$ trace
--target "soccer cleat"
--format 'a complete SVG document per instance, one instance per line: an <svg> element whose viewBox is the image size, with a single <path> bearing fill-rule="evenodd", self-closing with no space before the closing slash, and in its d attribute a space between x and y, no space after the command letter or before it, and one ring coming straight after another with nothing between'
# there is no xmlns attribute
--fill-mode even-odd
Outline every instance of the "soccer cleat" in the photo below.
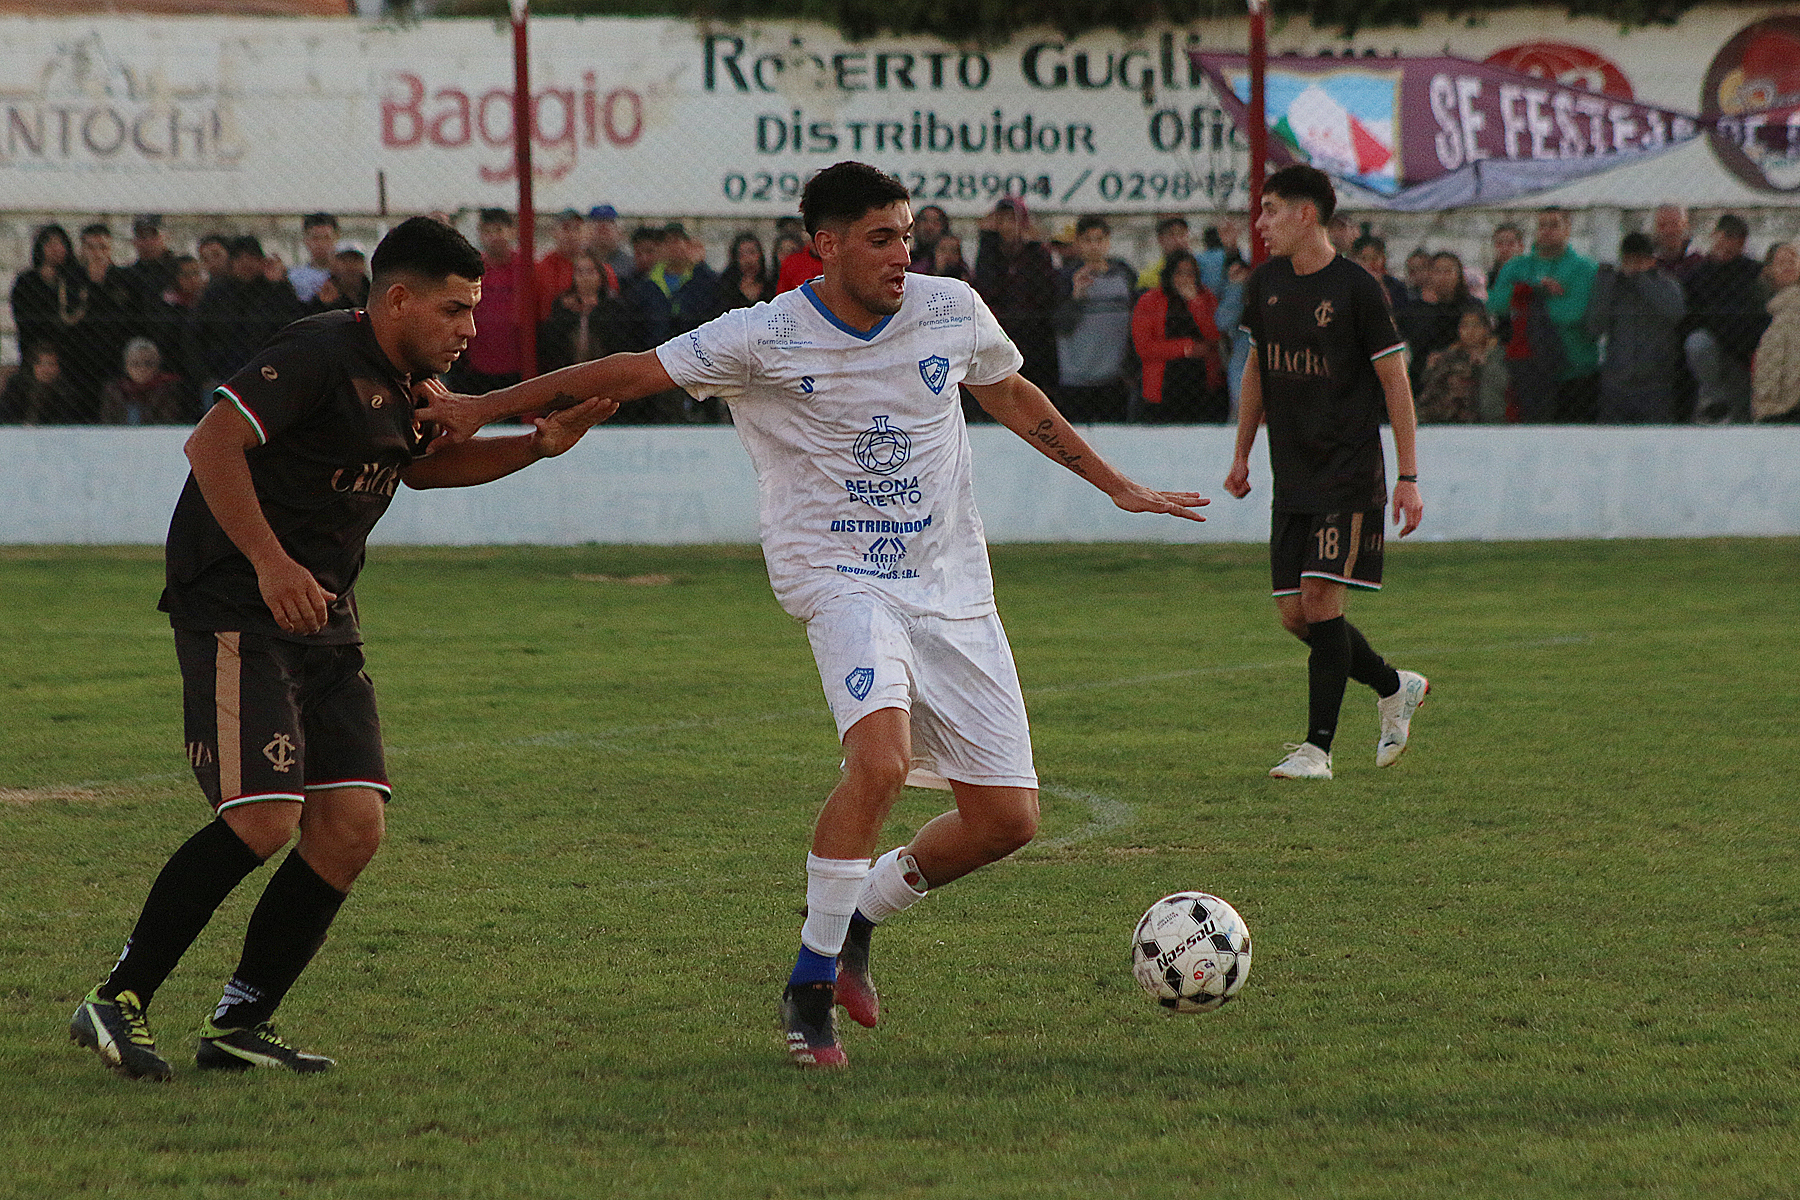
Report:
<svg viewBox="0 0 1800 1200"><path fill-rule="evenodd" d="M853 919L837 961L838 973L835 988L835 1002L843 1007L852 1020L867 1028L874 1028L879 1020L880 1004L878 992L869 972L869 952L874 925L860 919Z"/></svg>
<svg viewBox="0 0 1800 1200"><path fill-rule="evenodd" d="M112 1000L101 999L96 986L84 999L71 1018L70 1035L75 1043L93 1050L108 1067L127 1078L166 1081L173 1077L170 1065L156 1053L154 1040L148 1029L143 1007L134 991L124 991Z"/></svg>
<svg viewBox="0 0 1800 1200"><path fill-rule="evenodd" d="M1289 751L1288 755L1268 773L1274 778L1319 779L1329 780L1333 778L1330 753L1309 742L1298 744L1287 744L1283 747Z"/></svg>
<svg viewBox="0 0 1800 1200"><path fill-rule="evenodd" d="M1381 730L1376 752L1376 766L1388 767L1398 760L1407 747L1411 720L1431 689L1428 680L1422 675L1411 671L1399 670L1400 688L1393 696L1378 699Z"/></svg>
<svg viewBox="0 0 1800 1200"><path fill-rule="evenodd" d="M840 1068L847 1065L847 1058L838 1040L835 1024L834 985L828 982L798 985L789 984L782 995L781 1013L788 1051L796 1065L819 1068Z"/></svg>
<svg viewBox="0 0 1800 1200"><path fill-rule="evenodd" d="M269 1021L250 1028L226 1029L216 1027L209 1018L204 1024L196 1056L196 1066L203 1070L246 1070L252 1067L283 1068L299 1073L315 1073L329 1070L336 1064L331 1058L298 1050L275 1034Z"/></svg>

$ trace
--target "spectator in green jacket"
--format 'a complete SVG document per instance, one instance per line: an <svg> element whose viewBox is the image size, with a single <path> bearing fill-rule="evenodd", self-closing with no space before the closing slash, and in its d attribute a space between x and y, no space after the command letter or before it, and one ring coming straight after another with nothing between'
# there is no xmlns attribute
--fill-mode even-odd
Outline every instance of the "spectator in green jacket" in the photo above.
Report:
<svg viewBox="0 0 1800 1200"><path fill-rule="evenodd" d="M1554 397L1516 397L1521 409L1557 423L1594 423L1599 400L1600 364L1598 344L1583 325L1597 271L1596 263L1569 248L1570 220L1565 210L1552 206L1538 212L1536 239L1529 253L1512 258L1500 270L1488 295L1488 309L1495 318L1511 314L1515 330L1533 303L1541 304L1558 338L1561 361Z"/></svg>

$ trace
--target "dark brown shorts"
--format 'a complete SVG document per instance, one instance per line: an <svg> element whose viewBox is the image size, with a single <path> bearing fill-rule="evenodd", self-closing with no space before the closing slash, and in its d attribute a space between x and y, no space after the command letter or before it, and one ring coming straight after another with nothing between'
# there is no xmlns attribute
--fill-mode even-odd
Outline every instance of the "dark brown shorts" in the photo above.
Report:
<svg viewBox="0 0 1800 1200"><path fill-rule="evenodd" d="M1298 594L1304 577L1324 578L1368 591L1381 589L1384 545L1384 510L1378 509L1365 512L1324 514L1277 512L1273 513L1270 549L1272 589L1275 596Z"/></svg>
<svg viewBox="0 0 1800 1200"><path fill-rule="evenodd" d="M361 646L311 646L252 633L175 630L174 636L184 687L184 720L187 754L201 788L215 811L263 800L304 800L308 793L336 788L365 787L389 794L381 734L372 683L365 672Z"/></svg>

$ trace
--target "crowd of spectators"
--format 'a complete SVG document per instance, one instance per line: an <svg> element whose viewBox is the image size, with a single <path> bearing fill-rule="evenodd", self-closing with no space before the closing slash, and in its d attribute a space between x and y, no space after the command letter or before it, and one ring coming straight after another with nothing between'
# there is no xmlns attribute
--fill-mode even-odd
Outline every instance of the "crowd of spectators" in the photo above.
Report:
<svg viewBox="0 0 1800 1200"><path fill-rule="evenodd" d="M1553 206L1536 213L1533 238L1509 221L1492 229L1490 262L1477 266L1448 248L1412 247L1394 276L1386 240L1340 213L1328 231L1335 246L1383 282L1408 353L1419 420L1426 423L1729 423L1800 420L1800 247L1778 241L1760 261L1747 255L1748 225L1735 213L1719 217L1702 248L1691 244L1686 210L1663 205L1646 231L1625 234L1615 262L1597 263L1571 247L1571 215ZM366 261L328 213L302 220L303 261L289 268L251 236L204 235L189 256L172 251L154 214L133 221L134 262L118 264L107 225L40 227L11 294L21 358L0 396L0 423L192 423L214 388L285 324L305 314L367 303ZM916 211L911 270L971 282L1023 353L1023 375L1040 385L1074 421L1230 422L1249 345L1239 325L1249 269L1242 225L1229 217L1204 226L1196 249L1185 217L1168 215L1155 225L1156 255L1134 264L1115 252L1111 222L1095 214L1044 231L1021 199L1006 197L976 223L972 262L949 214L929 203ZM700 240L681 223L639 225L627 232L610 204L553 218L549 247L531 268L536 300L535 372L662 343L732 308L755 304L816 277L821 266L796 218L777 220L772 235L738 231L715 271ZM519 304L523 270L513 214L484 208L475 223L486 265L475 338L447 380L457 390L486 391L524 376ZM690 423L729 420L718 402L673 391L622 411L615 422ZM970 419L986 417L965 395Z"/></svg>

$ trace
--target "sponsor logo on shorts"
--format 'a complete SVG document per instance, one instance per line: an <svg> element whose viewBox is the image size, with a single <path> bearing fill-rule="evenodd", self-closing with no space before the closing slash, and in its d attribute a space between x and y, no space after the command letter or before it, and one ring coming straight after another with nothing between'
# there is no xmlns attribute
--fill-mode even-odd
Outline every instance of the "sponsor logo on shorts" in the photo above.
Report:
<svg viewBox="0 0 1800 1200"><path fill-rule="evenodd" d="M918 366L922 379L934 395L941 394L948 380L950 365L948 359L940 355L934 355L919 361Z"/></svg>
<svg viewBox="0 0 1800 1200"><path fill-rule="evenodd" d="M873 667L859 667L852 670L845 678L845 686L854 698L859 701L866 699L873 685L875 674Z"/></svg>

